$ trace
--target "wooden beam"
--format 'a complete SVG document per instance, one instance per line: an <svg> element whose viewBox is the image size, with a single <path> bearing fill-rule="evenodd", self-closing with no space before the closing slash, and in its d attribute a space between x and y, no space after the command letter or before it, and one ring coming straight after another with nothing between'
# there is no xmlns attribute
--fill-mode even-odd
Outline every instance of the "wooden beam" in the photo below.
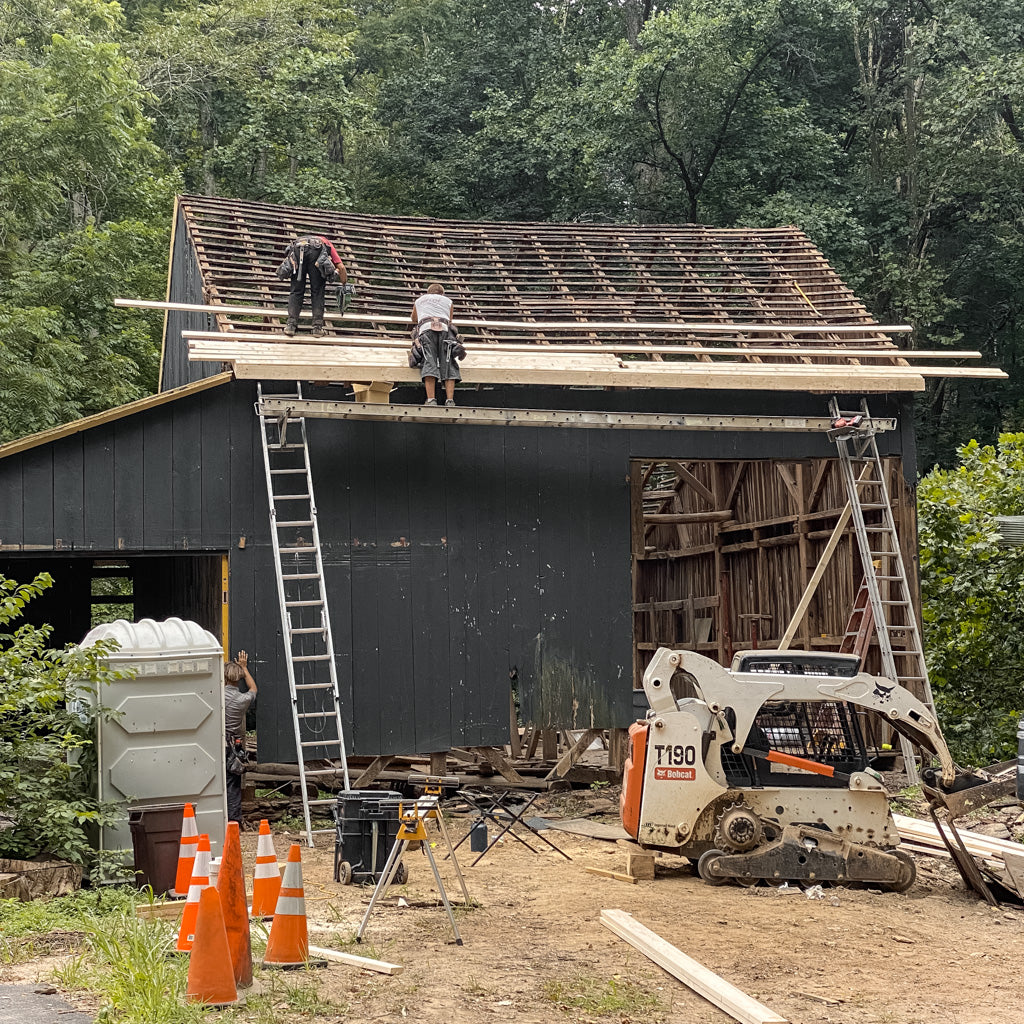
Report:
<svg viewBox="0 0 1024 1024"><path fill-rule="evenodd" d="M715 507L715 497L711 490L698 478L681 463L675 460L670 460L670 462L680 480L684 482L688 485L700 495L713 507Z"/></svg>
<svg viewBox="0 0 1024 1024"><path fill-rule="evenodd" d="M691 524L729 521L733 519L733 510L718 510L687 513L646 513L644 517L645 523L659 525L670 525Z"/></svg>
<svg viewBox="0 0 1024 1024"><path fill-rule="evenodd" d="M317 957L382 974L393 976L400 975L405 970L402 966L384 961L360 956L335 950L310 945L307 950L312 957Z"/></svg>
<svg viewBox="0 0 1024 1024"><path fill-rule="evenodd" d="M600 918L602 924L693 990L743 1024L787 1024L786 1019L713 972L638 922L629 914L620 910L602 910Z"/></svg>
<svg viewBox="0 0 1024 1024"><path fill-rule="evenodd" d="M565 365L551 367L539 356L532 365L516 367L474 364L465 374L475 384L513 384L551 386L649 387L667 389L852 392L917 392L925 390L925 380L920 374L902 375L899 368L785 366L779 365L662 364L648 363L603 368ZM419 383L419 372L398 364L397 360L362 361L336 358L332 361L281 357L276 354L211 352L194 343L188 357L194 361L231 361L237 379L306 381L368 380Z"/></svg>
<svg viewBox="0 0 1024 1024"><path fill-rule="evenodd" d="M393 755L382 755L376 757L360 774L352 784L352 789L360 789L365 787L377 780L380 775L387 767L393 759Z"/></svg>
<svg viewBox="0 0 1024 1024"><path fill-rule="evenodd" d="M852 513L851 507L848 502L841 513L838 521L805 587L801 598L777 647L780 650L787 650L802 620L833 555L846 529Z"/></svg>
<svg viewBox="0 0 1024 1024"><path fill-rule="evenodd" d="M569 770L582 756L597 736L601 734L602 730L590 728L584 731L582 736L571 745L545 777L547 780L564 777Z"/></svg>
<svg viewBox="0 0 1024 1024"><path fill-rule="evenodd" d="M914 329L911 325L839 324L729 323L700 321L684 322L578 321L524 321L464 318L458 316L457 321L460 325L494 328L519 328L524 330L609 331L668 331L684 333L748 333L776 334L781 331L797 334L871 334L910 333ZM287 310L257 306L222 304L199 304L123 298L114 298L114 305L121 308L157 309L284 318ZM404 327L410 323L409 318L381 313L338 313L326 312L327 320L365 322L372 321L401 323ZM301 317L310 317L311 313L303 310Z"/></svg>

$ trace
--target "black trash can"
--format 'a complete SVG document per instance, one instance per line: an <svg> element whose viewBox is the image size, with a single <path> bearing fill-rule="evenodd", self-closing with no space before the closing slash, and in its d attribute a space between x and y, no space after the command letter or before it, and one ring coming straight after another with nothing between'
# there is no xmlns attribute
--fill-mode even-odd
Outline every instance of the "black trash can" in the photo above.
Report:
<svg viewBox="0 0 1024 1024"><path fill-rule="evenodd" d="M150 885L157 896L161 896L174 888L176 877L183 818L185 805L181 803L137 806L128 808L129 824L132 837L136 883L140 889Z"/></svg>
<svg viewBox="0 0 1024 1024"><path fill-rule="evenodd" d="M400 824L400 805L403 798L398 792L379 790L350 790L339 794L335 805L336 837L334 880L341 883L375 884L379 881L389 854L395 842ZM402 885L407 879L407 870L404 862L400 867L395 880Z"/></svg>

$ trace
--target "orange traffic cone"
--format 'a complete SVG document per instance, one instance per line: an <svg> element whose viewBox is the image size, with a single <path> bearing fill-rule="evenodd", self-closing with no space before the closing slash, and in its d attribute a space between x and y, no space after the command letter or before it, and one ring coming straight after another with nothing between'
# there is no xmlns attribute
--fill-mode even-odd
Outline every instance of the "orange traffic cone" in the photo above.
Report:
<svg viewBox="0 0 1024 1024"><path fill-rule="evenodd" d="M176 877L172 895L182 898L186 896L190 885L198 841L198 834L194 811L192 804L187 803L184 808L184 812Z"/></svg>
<svg viewBox="0 0 1024 1024"><path fill-rule="evenodd" d="M287 967L304 965L308 960L308 937L302 874L300 846L292 843L289 852L283 882L277 902L263 963L266 967Z"/></svg>
<svg viewBox="0 0 1024 1024"><path fill-rule="evenodd" d="M202 892L209 887L209 867L211 855L209 838L207 834L203 834L198 837L198 846L186 903L183 912L176 949L180 952L191 952L193 945L200 898Z"/></svg>
<svg viewBox="0 0 1024 1024"><path fill-rule="evenodd" d="M189 967L186 991L186 1002L217 1006L235 1005L239 1002L220 897L215 887L208 887L203 890L197 905L198 909L194 941Z"/></svg>
<svg viewBox="0 0 1024 1024"><path fill-rule="evenodd" d="M252 961L248 912L238 823L232 821L227 824L222 858L217 878L216 888L220 896L235 982L238 987L249 987L252 983Z"/></svg>
<svg viewBox="0 0 1024 1024"><path fill-rule="evenodd" d="M252 907L251 912L253 918L267 918L273 916L282 882L268 820L263 818L260 823L256 862L253 885Z"/></svg>

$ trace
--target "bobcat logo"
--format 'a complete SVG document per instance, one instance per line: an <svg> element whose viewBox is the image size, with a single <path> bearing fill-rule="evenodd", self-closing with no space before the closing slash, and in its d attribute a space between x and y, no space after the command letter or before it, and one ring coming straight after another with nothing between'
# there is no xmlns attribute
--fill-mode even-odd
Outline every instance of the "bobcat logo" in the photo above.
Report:
<svg viewBox="0 0 1024 1024"><path fill-rule="evenodd" d="M880 681L875 684L873 695L882 700L886 700L896 687L896 683L887 687L882 685Z"/></svg>

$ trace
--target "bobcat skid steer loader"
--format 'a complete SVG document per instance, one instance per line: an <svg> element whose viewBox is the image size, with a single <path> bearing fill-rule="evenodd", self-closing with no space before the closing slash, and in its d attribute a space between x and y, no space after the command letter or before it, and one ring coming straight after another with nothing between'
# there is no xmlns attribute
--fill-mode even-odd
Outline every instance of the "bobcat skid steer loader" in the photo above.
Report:
<svg viewBox="0 0 1024 1024"><path fill-rule="evenodd" d="M862 726L867 713L874 713L938 759L939 770L927 773L929 797L943 803L948 793L951 807L989 779L963 773L955 765L933 714L922 702L892 680L859 672L857 656L814 652L757 650L738 653L730 670L692 651L659 648L644 675L644 688L651 708L645 721L632 724L621 798L623 828L643 847L679 854L695 861L699 875L710 884L796 881L858 883L904 892L915 882L914 859L898 849L900 841L880 774L870 768Z"/></svg>

